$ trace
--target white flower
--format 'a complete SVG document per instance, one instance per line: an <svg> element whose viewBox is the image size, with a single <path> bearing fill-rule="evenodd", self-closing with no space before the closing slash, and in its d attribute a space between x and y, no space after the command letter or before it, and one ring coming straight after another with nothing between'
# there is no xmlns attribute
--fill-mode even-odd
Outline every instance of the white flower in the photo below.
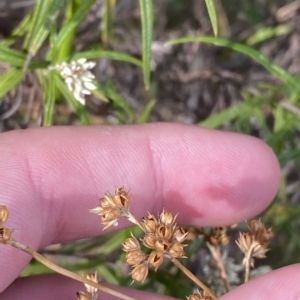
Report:
<svg viewBox="0 0 300 300"><path fill-rule="evenodd" d="M66 84L68 88L73 94L76 100L80 102L83 105L85 105L85 95L90 95L92 91L97 88L93 81L96 77L89 71L97 64L94 62L88 62L86 58L82 58L75 61L68 63L64 62L60 64L54 66L50 66L48 70L55 70L59 71Z"/></svg>

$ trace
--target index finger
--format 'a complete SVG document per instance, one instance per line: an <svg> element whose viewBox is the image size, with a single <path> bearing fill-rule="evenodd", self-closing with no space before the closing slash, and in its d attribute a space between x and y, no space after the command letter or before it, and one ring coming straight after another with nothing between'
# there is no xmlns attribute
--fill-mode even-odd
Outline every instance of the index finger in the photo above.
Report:
<svg viewBox="0 0 300 300"><path fill-rule="evenodd" d="M107 191L123 185L129 189L132 196L131 212L138 218L144 216L147 211L154 213L161 211L163 207L175 213L179 212L178 222L199 225L222 225L231 224L251 217L263 210L271 201L276 192L279 180L279 170L277 161L270 148L258 139L242 135L201 129L197 127L171 124L152 124L141 126L105 127L88 127L83 128L63 127L36 129L6 133L0 135L0 169L2 173L0 179L1 203L7 205L10 211L9 226L22 229L14 234L15 238L35 248L54 243L96 235L103 231L98 217L88 213L88 209L95 207L98 203L98 199ZM1 257L0 272L7 270L7 266L11 264L5 280L1 281L2 289L17 274L28 259L21 254L2 247L1 252L8 254Z"/></svg>

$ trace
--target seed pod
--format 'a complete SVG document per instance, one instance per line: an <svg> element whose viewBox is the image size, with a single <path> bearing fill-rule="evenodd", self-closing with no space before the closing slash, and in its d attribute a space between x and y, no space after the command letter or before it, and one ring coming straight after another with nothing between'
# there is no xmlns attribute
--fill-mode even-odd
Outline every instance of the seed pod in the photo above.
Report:
<svg viewBox="0 0 300 300"><path fill-rule="evenodd" d="M9 211L8 210L6 207L7 206L4 206L0 205L0 224L5 222L7 219L9 215Z"/></svg>
<svg viewBox="0 0 300 300"><path fill-rule="evenodd" d="M162 264L163 260L163 254L159 252L155 251L153 251L149 256L148 261L157 271L158 267Z"/></svg>
<svg viewBox="0 0 300 300"><path fill-rule="evenodd" d="M171 238L173 234L173 228L172 228L169 226L164 225L160 225L157 229L156 232L159 238L163 238L168 240L171 239Z"/></svg>
<svg viewBox="0 0 300 300"><path fill-rule="evenodd" d="M0 228L0 243L3 243L4 244L11 240L12 236L12 233L10 229L8 228Z"/></svg>
<svg viewBox="0 0 300 300"><path fill-rule="evenodd" d="M131 250L126 253L126 263L130 265L135 266L140 264L147 259L147 255L140 250Z"/></svg>
<svg viewBox="0 0 300 300"><path fill-rule="evenodd" d="M132 271L131 273L132 279L138 282L142 282L143 283L147 277L148 273L148 264L145 262L141 264L136 266Z"/></svg>
<svg viewBox="0 0 300 300"><path fill-rule="evenodd" d="M163 211L160 215L160 223L164 224L165 225L173 225L175 221L176 217L176 216L172 215L174 214L168 211L164 210Z"/></svg>
<svg viewBox="0 0 300 300"><path fill-rule="evenodd" d="M122 245L123 245L123 251L127 252L128 251L132 250L136 250L140 249L140 245L137 239L133 236L132 238L128 238L124 241Z"/></svg>

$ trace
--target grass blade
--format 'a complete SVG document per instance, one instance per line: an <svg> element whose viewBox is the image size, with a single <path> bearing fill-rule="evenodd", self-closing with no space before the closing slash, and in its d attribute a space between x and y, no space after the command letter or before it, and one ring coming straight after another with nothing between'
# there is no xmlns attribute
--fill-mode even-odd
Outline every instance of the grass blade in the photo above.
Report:
<svg viewBox="0 0 300 300"><path fill-rule="evenodd" d="M140 67L142 67L142 62L134 57L126 54L113 51L99 50L96 50L92 51L87 51L78 53L73 56L71 60L76 60L80 58L92 59L101 58L108 58L114 60L122 61L134 64Z"/></svg>
<svg viewBox="0 0 300 300"><path fill-rule="evenodd" d="M86 110L85 107L80 104L74 97L65 84L59 76L55 74L55 84L58 89L65 98L68 101L72 108L78 116L82 125L90 125L91 123L89 115Z"/></svg>
<svg viewBox="0 0 300 300"><path fill-rule="evenodd" d="M155 99L152 99L147 105L144 110L142 114L139 119L139 124L143 124L148 122L150 115L154 107L157 102Z"/></svg>
<svg viewBox="0 0 300 300"><path fill-rule="evenodd" d="M269 59L256 50L244 45L239 43L235 43L225 39L213 37L205 36L195 36L193 37L188 37L172 40L166 43L169 45L191 42L199 42L210 43L219 46L227 47L231 49L244 54L250 57L267 69L271 74L279 79L289 87L290 89L300 95L300 86L299 84L290 73L285 70L277 65L272 63Z"/></svg>
<svg viewBox="0 0 300 300"><path fill-rule="evenodd" d="M0 99L6 95L9 91L16 87L18 83L22 80L23 74L23 73L21 70L13 68L10 69L0 75ZM1 100L0 102L1 104Z"/></svg>
<svg viewBox="0 0 300 300"><path fill-rule="evenodd" d="M82 19L89 11L91 7L95 2L97 0L86 0L81 7L77 9L76 13L74 13L73 17L69 20L67 24L65 24L58 34L56 44L57 49L59 49L66 39L68 39L69 35L75 30ZM47 55L47 57L52 57L52 52L50 49L50 51Z"/></svg>
<svg viewBox="0 0 300 300"><path fill-rule="evenodd" d="M218 35L218 23L217 18L216 11L214 3L214 0L205 0L207 9L209 14L210 19L212 26L215 37L216 36Z"/></svg>
<svg viewBox="0 0 300 300"><path fill-rule="evenodd" d="M151 56L152 52L151 47L152 43L153 25L153 7L152 0L140 0L140 7L142 26L142 46L143 68L143 72L145 88L148 90L150 86L151 61Z"/></svg>
<svg viewBox="0 0 300 300"><path fill-rule="evenodd" d="M103 9L101 27L101 39L104 46L106 48L111 37L112 30L112 26L114 13L116 2L116 0L104 0L103 3Z"/></svg>
<svg viewBox="0 0 300 300"><path fill-rule="evenodd" d="M53 115L55 99L55 94L56 96L55 89L55 77L54 79L55 74L52 72L50 72L47 77L46 82L48 83L43 86L45 95L44 100L44 113L43 126L49 126L53 125Z"/></svg>

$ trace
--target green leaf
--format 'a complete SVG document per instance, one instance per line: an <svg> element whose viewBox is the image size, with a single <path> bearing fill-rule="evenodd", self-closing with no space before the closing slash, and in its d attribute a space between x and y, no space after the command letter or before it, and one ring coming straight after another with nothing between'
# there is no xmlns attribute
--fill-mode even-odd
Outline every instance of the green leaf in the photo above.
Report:
<svg viewBox="0 0 300 300"><path fill-rule="evenodd" d="M199 42L210 43L219 46L227 47L236 51L244 54L250 57L267 69L270 73L279 79L289 87L290 89L300 95L300 86L299 84L290 73L285 70L277 65L272 63L269 59L259 52L252 48L248 46L237 43L232 42L228 40L220 38L205 36L195 36L193 37L188 37L172 40L167 42L167 44L171 45L190 42Z"/></svg>
<svg viewBox="0 0 300 300"><path fill-rule="evenodd" d="M55 87L55 76L54 72L49 72L47 77L46 79L47 83L43 87L45 95L44 100L44 113L43 126L49 126L53 125L53 115L55 99L56 92Z"/></svg>
<svg viewBox="0 0 300 300"><path fill-rule="evenodd" d="M58 34L56 47L59 49L66 39L68 39L69 35L75 30L82 19L89 11L91 7L95 2L97 0L87 0L85 1L84 1L82 6L78 9L77 10L72 17L63 27ZM52 52L51 49L47 55L47 57L52 57Z"/></svg>
<svg viewBox="0 0 300 300"><path fill-rule="evenodd" d="M114 60L122 61L134 64L140 67L142 67L142 62L132 56L126 54L113 51L97 50L93 50L95 51L87 51L78 53L74 55L71 59L72 60L76 60L80 58L93 59L104 57L107 58Z"/></svg>
<svg viewBox="0 0 300 300"><path fill-rule="evenodd" d="M64 7L67 0L54 0L52 1L38 0L35 11L34 16L32 30L29 37L28 42L28 51L31 56L35 55L45 40L48 35L50 31L52 26L56 20L59 14L60 10Z"/></svg>
<svg viewBox="0 0 300 300"><path fill-rule="evenodd" d="M143 69L144 83L147 90L149 89L150 85L151 63L151 58L152 52L151 48L152 44L153 24L153 7L152 0L141 0L139 1L140 5L140 9L142 25L142 49L143 65Z"/></svg>
<svg viewBox="0 0 300 300"><path fill-rule="evenodd" d="M217 18L216 11L214 3L214 0L205 0L207 8L209 15L213 30L215 36L219 35L218 34L218 23Z"/></svg>
<svg viewBox="0 0 300 300"><path fill-rule="evenodd" d="M152 111L152 110L157 102L155 99L152 99L147 105L144 110L141 116L140 115L139 123L142 124L147 123L149 119L150 115Z"/></svg>
<svg viewBox="0 0 300 300"><path fill-rule="evenodd" d="M291 32L291 28L289 26L285 25L279 25L275 27L264 27L259 29L246 40L246 44L249 46L251 46L269 39L275 36L285 35Z"/></svg>
<svg viewBox="0 0 300 300"><path fill-rule="evenodd" d="M106 47L110 39L112 32L112 26L114 13L116 2L116 0L104 0L103 3L103 9L101 27L101 38L104 45Z"/></svg>
<svg viewBox="0 0 300 300"><path fill-rule="evenodd" d="M69 103L79 118L82 125L89 125L91 124L89 115L86 110L84 106L82 105L76 100L63 81L56 73L55 75L55 82L56 86L61 93Z"/></svg>
<svg viewBox="0 0 300 300"><path fill-rule="evenodd" d="M0 99L4 97L9 91L16 87L18 83L22 80L23 76L23 74L22 70L21 70L13 68L9 69L0 75Z"/></svg>
<svg viewBox="0 0 300 300"><path fill-rule="evenodd" d="M21 52L10 48L4 45L0 45L0 61L10 64L12 66L18 67L22 67L25 61L26 57L26 55L22 53Z"/></svg>
<svg viewBox="0 0 300 300"><path fill-rule="evenodd" d="M197 124L203 127L210 128L216 128L228 121L230 121L245 113L249 112L253 108L247 103L240 103L235 105L221 111L209 117L203 121Z"/></svg>

